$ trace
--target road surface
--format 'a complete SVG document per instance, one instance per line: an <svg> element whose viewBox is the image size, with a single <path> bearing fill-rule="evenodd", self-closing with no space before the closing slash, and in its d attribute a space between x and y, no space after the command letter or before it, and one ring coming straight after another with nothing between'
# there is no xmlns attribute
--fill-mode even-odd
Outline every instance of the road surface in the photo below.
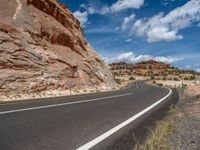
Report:
<svg viewBox="0 0 200 150"><path fill-rule="evenodd" d="M109 146L123 135L123 133L137 125L139 121L144 120L147 115L159 107L161 107L170 100L173 94L173 90L166 88L160 88L155 86L151 86L142 81L143 82L138 82L137 86L134 84L123 90L119 91L95 94L84 95L80 96L62 97L42 99L38 101L27 101L22 103L20 102L0 105L0 150L71 150L104 149L108 149Z"/></svg>

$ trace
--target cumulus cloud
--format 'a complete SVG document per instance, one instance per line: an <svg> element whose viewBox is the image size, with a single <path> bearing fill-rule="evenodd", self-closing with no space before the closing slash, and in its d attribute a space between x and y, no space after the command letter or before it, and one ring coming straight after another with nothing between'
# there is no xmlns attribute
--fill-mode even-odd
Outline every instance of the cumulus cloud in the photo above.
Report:
<svg viewBox="0 0 200 150"><path fill-rule="evenodd" d="M83 25L83 27L87 24L88 20L88 12L86 11L83 12L77 11L73 13L76 18L80 21L82 27Z"/></svg>
<svg viewBox="0 0 200 150"><path fill-rule="evenodd" d="M160 62L169 63L169 64L174 63L178 61L180 61L184 59L180 57L176 57L168 56L167 57L161 56L143 55L139 55L137 56L132 52L125 52L127 53L123 53L115 57L104 57L104 61L108 64L119 62L124 62L134 64L132 63L137 63L142 61L153 60Z"/></svg>
<svg viewBox="0 0 200 150"><path fill-rule="evenodd" d="M198 0L191 0L181 7L179 7L173 10L167 14L161 13L147 19L145 18L140 19L136 21L133 25L132 29L132 33L137 35L146 37L148 42L169 41L167 42L172 41L179 40L183 38L183 36L179 34L179 31L183 29L192 25L192 23L199 22L200 20L200 1Z"/></svg>
<svg viewBox="0 0 200 150"><path fill-rule="evenodd" d="M101 15L107 14L111 12L110 7L106 6L104 6L100 8L98 8L94 6L91 4L85 5L87 4L81 4L80 7L81 8L85 10L86 13L87 11L88 15L98 14L102 14Z"/></svg>
<svg viewBox="0 0 200 150"><path fill-rule="evenodd" d="M190 70L193 70L199 72L200 72L200 63L196 63L191 65L187 65L183 68Z"/></svg>
<svg viewBox="0 0 200 150"><path fill-rule="evenodd" d="M125 10L130 8L137 9L141 7L144 3L144 0L119 0L111 6L111 11L113 12L117 12Z"/></svg>
<svg viewBox="0 0 200 150"><path fill-rule="evenodd" d="M129 16L124 18L123 22L121 27L122 31L127 31L133 23L135 18L135 14L133 14Z"/></svg>
<svg viewBox="0 0 200 150"><path fill-rule="evenodd" d="M85 4L81 4L80 7L81 8L85 9L88 13L89 14L100 14L102 15L110 13L115 13L128 9L137 9L141 7L144 3L144 0L118 0L118 1L110 6L106 5L105 5L102 7L98 8L90 4L86 5Z"/></svg>

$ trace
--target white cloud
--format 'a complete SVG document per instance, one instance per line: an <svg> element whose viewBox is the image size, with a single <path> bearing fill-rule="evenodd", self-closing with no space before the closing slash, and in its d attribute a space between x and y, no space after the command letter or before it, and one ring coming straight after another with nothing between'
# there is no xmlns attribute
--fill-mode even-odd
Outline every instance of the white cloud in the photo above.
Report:
<svg viewBox="0 0 200 150"><path fill-rule="evenodd" d="M132 23L133 25L133 22L135 18L135 14L133 14L129 16L124 18L123 22L121 27L122 31L127 31L130 27Z"/></svg>
<svg viewBox="0 0 200 150"><path fill-rule="evenodd" d="M88 20L88 12L87 11L83 12L77 11L73 13L76 18L80 21L82 27L83 25L83 27L87 24Z"/></svg>
<svg viewBox="0 0 200 150"><path fill-rule="evenodd" d="M199 72L200 72L200 63L196 63L191 65L187 65L183 68L190 70L193 70Z"/></svg>
<svg viewBox="0 0 200 150"><path fill-rule="evenodd" d="M125 42L131 42L133 40L130 38L125 40L127 41Z"/></svg>
<svg viewBox="0 0 200 150"><path fill-rule="evenodd" d="M87 8L85 4L81 4L80 7L81 8L87 9L85 8Z"/></svg>
<svg viewBox="0 0 200 150"><path fill-rule="evenodd" d="M100 8L98 8L90 4L89 5L81 4L80 7L81 8L85 9L88 13L89 14L100 14L102 15L110 13L114 13L122 11L128 9L137 9L141 7L144 3L144 0L118 0L118 1L110 6L108 6L106 5Z"/></svg>
<svg viewBox="0 0 200 150"><path fill-rule="evenodd" d="M184 59L180 57L176 57L168 56L167 57L161 56L143 55L139 55L137 56L132 52L125 52L127 53L123 53L115 57L109 57L111 58L106 57L105 56L104 61L109 64L111 63L118 62L135 63L137 63L143 61L152 60L152 59L159 62L170 63L168 64L174 63L178 61L180 61Z"/></svg>
<svg viewBox="0 0 200 150"><path fill-rule="evenodd" d="M101 8L99 12L99 14L108 14L110 12L110 8L106 6L105 6Z"/></svg>
<svg viewBox="0 0 200 150"><path fill-rule="evenodd" d="M125 10L130 8L137 9L141 7L144 3L144 0L119 0L111 6L111 11L113 12L117 12Z"/></svg>
<svg viewBox="0 0 200 150"><path fill-rule="evenodd" d="M148 19L145 18L137 20L133 25L132 29L132 33L133 33L140 36L145 36L149 42L168 41L172 41L179 40L183 38L183 36L179 34L179 31L183 29L192 25L192 23L200 21L200 1L198 0L191 0L181 7L179 7L173 10L172 11L165 15L164 13L160 13Z"/></svg>
<svg viewBox="0 0 200 150"><path fill-rule="evenodd" d="M90 8L87 8L87 10L89 14L95 14L96 13L96 9L92 7L88 7Z"/></svg>

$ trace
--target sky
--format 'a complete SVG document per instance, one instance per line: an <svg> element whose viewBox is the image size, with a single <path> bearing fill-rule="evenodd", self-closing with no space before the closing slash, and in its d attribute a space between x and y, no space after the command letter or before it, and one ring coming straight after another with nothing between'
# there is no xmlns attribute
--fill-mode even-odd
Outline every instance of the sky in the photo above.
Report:
<svg viewBox="0 0 200 150"><path fill-rule="evenodd" d="M172 64L173 66L188 69L192 69L200 72L200 0L58 0L62 3L65 3L79 21L84 29L85 35L90 43L97 52L102 56L106 63L108 63L124 61L128 63L136 63L143 60L155 59L156 60Z"/></svg>

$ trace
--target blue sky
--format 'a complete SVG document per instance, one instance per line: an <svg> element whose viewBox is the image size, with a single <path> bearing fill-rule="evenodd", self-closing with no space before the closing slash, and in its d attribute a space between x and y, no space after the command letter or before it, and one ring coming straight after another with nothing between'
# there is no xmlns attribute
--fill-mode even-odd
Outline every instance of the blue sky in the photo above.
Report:
<svg viewBox="0 0 200 150"><path fill-rule="evenodd" d="M61 3L66 3L69 8L80 21L85 32L86 37L94 48L105 60L108 64L115 61L125 61L130 63L134 63L143 60L154 59L172 64L177 67L193 69L200 71L200 0L75 0L60 0Z"/></svg>

